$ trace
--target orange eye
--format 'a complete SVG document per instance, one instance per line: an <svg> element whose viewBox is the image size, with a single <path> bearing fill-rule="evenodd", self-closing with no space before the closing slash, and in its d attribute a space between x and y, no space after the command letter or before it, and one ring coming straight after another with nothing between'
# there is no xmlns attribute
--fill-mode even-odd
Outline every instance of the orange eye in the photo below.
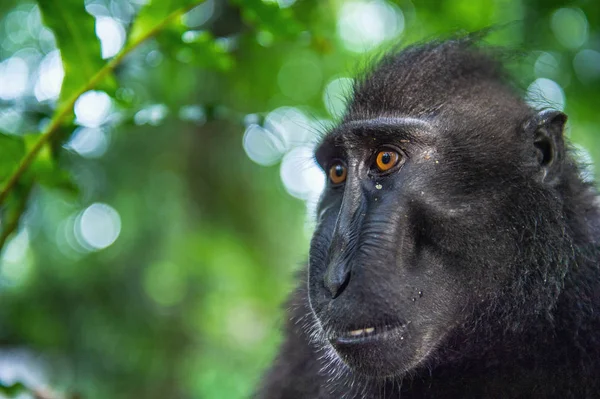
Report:
<svg viewBox="0 0 600 399"><path fill-rule="evenodd" d="M330 169L329 170L329 177L330 179L333 184L339 184L345 181L347 174L347 170L345 166L340 163L335 163L337 164L332 165Z"/></svg>
<svg viewBox="0 0 600 399"><path fill-rule="evenodd" d="M398 163L400 159L400 154L395 151L381 151L377 154L376 161L376 165L378 169L382 172L388 171Z"/></svg>

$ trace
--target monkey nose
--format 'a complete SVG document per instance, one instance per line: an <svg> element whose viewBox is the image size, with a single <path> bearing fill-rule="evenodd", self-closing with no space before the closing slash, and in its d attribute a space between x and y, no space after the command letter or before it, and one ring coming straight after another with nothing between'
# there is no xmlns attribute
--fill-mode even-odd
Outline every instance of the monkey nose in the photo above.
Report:
<svg viewBox="0 0 600 399"><path fill-rule="evenodd" d="M325 273L324 278L324 285L329 291L333 299L337 298L344 290L347 286L350 280L351 274L350 269L347 262L339 262L334 263L330 263Z"/></svg>

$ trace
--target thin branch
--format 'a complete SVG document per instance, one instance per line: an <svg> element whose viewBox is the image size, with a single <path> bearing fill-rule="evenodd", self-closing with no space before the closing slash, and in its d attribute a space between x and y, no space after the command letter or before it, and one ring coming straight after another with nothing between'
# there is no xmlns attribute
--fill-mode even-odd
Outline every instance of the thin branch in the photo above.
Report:
<svg viewBox="0 0 600 399"><path fill-rule="evenodd" d="M9 177L5 185L0 192L0 204L3 204L9 193L43 148L54 136L66 117L72 113L75 102L80 95L92 89L97 85L122 62L124 58L141 44L152 37L156 35L167 26L192 8L204 2L204 0L200 0L173 12L158 24L136 40L125 47L113 58L108 62L83 86L70 97L57 111L50 122L42 132L40 138L30 150L25 155L17 168Z"/></svg>

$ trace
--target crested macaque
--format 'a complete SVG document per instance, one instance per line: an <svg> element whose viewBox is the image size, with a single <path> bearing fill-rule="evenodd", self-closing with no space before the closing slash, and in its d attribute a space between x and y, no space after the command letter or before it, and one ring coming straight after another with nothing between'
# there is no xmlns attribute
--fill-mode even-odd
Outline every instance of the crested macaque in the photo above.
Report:
<svg viewBox="0 0 600 399"><path fill-rule="evenodd" d="M339 125L328 132L315 150L315 158L329 179L319 202L307 268L289 302L288 322L280 351L256 392L257 399L426 398L600 398L600 204L595 186L581 177L581 169L563 135L567 116L561 112L529 106L495 52L469 38L461 38L416 45L383 56L375 66L356 80L347 109Z"/></svg>

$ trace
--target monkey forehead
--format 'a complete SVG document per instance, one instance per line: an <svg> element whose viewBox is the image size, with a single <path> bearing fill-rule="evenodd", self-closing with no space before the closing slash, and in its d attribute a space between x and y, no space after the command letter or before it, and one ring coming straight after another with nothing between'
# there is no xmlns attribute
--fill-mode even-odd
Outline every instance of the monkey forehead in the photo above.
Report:
<svg viewBox="0 0 600 399"><path fill-rule="evenodd" d="M471 38L460 39L410 46L400 51L393 51L383 56L381 60L356 79L351 97L348 102L346 120L367 119L382 115L399 115L428 120L436 119L440 123L450 128L455 127L455 131L467 129L481 128L486 129L490 124L497 123L498 128L517 124L528 116L530 109L523 100L521 90L503 66L503 58L500 53L490 48L479 47Z"/></svg>
<svg viewBox="0 0 600 399"><path fill-rule="evenodd" d="M324 141L330 142L336 145L343 145L347 147L364 144L364 140L376 140L380 139L387 142L399 141L420 143L424 144L434 142L436 129L434 120L425 118L421 118L396 116L390 117L384 116L367 119L346 120L328 134Z"/></svg>

